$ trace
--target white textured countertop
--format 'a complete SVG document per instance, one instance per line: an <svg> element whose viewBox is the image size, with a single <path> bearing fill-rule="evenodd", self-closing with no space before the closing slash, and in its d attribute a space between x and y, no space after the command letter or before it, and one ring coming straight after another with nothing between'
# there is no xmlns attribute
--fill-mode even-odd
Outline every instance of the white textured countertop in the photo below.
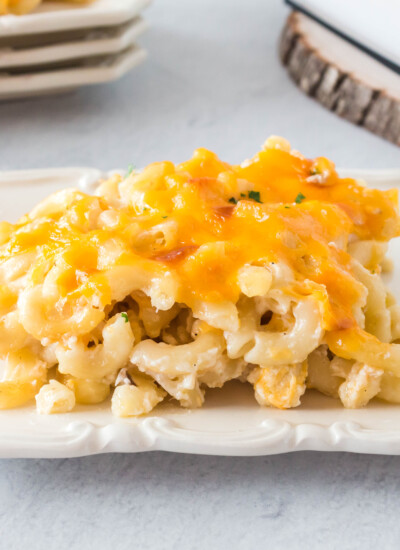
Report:
<svg viewBox="0 0 400 550"><path fill-rule="evenodd" d="M144 550L185 549L319 549L398 548L400 503L398 498L400 457L307 453L253 459L204 457L156 453L144 455L111 455L69 460L0 460L0 548L9 550L86 549ZM342 121L299 92L277 60L276 43L287 11L278 0L190 0L158 0L146 14L152 28L142 40L151 53L147 62L118 83L82 90L76 94L0 105L0 169L87 165L108 169L166 159L177 161L187 158L196 146L207 146L229 161L239 161L252 154L270 133L285 135L295 147L310 156L323 154L334 159L339 166L371 168L400 167L400 150L363 130Z"/></svg>

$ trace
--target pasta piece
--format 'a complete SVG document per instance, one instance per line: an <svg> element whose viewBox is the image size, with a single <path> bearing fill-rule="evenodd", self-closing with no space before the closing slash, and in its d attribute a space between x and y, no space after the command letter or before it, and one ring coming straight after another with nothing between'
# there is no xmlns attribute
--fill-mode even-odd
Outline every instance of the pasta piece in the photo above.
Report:
<svg viewBox="0 0 400 550"><path fill-rule="evenodd" d="M382 273L392 273L394 268L394 263L392 259L387 257L384 257L381 262L380 266L382 271Z"/></svg>
<svg viewBox="0 0 400 550"><path fill-rule="evenodd" d="M168 326L163 329L161 333L161 340L166 343L174 346L179 345L188 344L196 338L200 332L200 331L194 335L193 330L194 319L191 310L185 309L181 309L178 315L170 322ZM210 330L215 330L211 326ZM203 322L197 321L200 323L207 324Z"/></svg>
<svg viewBox="0 0 400 550"><path fill-rule="evenodd" d="M318 305L314 300L307 298L297 303L293 308L293 314L295 318L295 323L293 327L290 331L281 333L265 332L257 331L254 336L255 345L244 355L246 362L266 366L284 365L290 363L300 363L306 360L307 356L320 344L324 333L322 327L320 310Z"/></svg>
<svg viewBox="0 0 400 550"><path fill-rule="evenodd" d="M257 297L253 301L243 297L239 300L238 305L240 328L235 331L225 331L224 334L227 344L227 348L229 357L234 358L241 357L248 353L254 347L257 334L272 333L276 334L280 332L285 335L291 330L292 320L291 308L292 304L292 297L283 296L280 290L271 290L266 297ZM264 323L265 316L267 316L268 323Z"/></svg>
<svg viewBox="0 0 400 550"><path fill-rule="evenodd" d="M389 307L391 323L391 336L390 341L395 341L400 339L400 306L398 305L393 305Z"/></svg>
<svg viewBox="0 0 400 550"><path fill-rule="evenodd" d="M3 379L8 381L31 382L44 383L47 379L47 364L41 360L28 348L24 348L15 352L9 352L6 358L4 371L3 374Z"/></svg>
<svg viewBox="0 0 400 550"><path fill-rule="evenodd" d="M368 291L367 300L364 310L365 318L365 330L374 335L383 342L389 342L391 339L391 321L390 312L386 306L386 290L382 281L378 275L371 274L368 270L361 266L362 265L355 261L353 263L353 269L358 279L364 284Z"/></svg>
<svg viewBox="0 0 400 550"><path fill-rule="evenodd" d="M41 219L44 216L54 218L63 214L67 208L69 208L81 200L85 198L85 194L77 189L71 188L55 192L37 204L28 215L29 220Z"/></svg>
<svg viewBox="0 0 400 550"><path fill-rule="evenodd" d="M115 373L120 369L125 366L128 361L131 350L134 343L134 339L130 325L122 315L116 315L106 323L102 333L103 339L103 343L90 348L86 347L83 342L78 341L70 343L68 347L61 345L57 346L56 350L56 354L59 364L58 368L60 373L67 374L80 379L87 379L100 380L110 374Z"/></svg>
<svg viewBox="0 0 400 550"><path fill-rule="evenodd" d="M26 332L39 340L45 337L56 339L60 339L64 333L73 333L78 335L85 334L94 329L104 319L104 313L99 307L97 300L91 303L81 303L71 304L71 308L69 307L61 309L58 305L63 305L62 300L59 304L59 299L53 300L46 298L43 294L43 284L32 288L28 288L22 292L19 299L20 317L21 322Z"/></svg>
<svg viewBox="0 0 400 550"><path fill-rule="evenodd" d="M174 304L174 306L167 310L157 310L151 303L151 299L142 292L138 291L132 294L132 296L139 305L139 318L143 323L147 335L151 338L155 338L159 337L162 329L168 326L171 321L178 315L180 308L178 304Z"/></svg>
<svg viewBox="0 0 400 550"><path fill-rule="evenodd" d="M204 392L200 387L197 373L204 373L216 365L225 347L222 335L216 332L210 332L201 335L194 341L188 344L177 346L173 346L163 343L156 343L150 340L146 340L140 343L135 347L131 357L131 363L153 378L184 407L200 407L204 400Z"/></svg>
<svg viewBox="0 0 400 550"><path fill-rule="evenodd" d="M238 277L239 285L242 293L249 297L260 296L265 296L271 287L272 281L272 273L267 269L260 266L245 266L239 270Z"/></svg>
<svg viewBox="0 0 400 550"><path fill-rule="evenodd" d="M225 331L224 335L226 342L228 356L233 359L241 357L254 346L255 338L255 334L257 330L259 318L262 316L256 314L254 303L245 299L241 299L238 303L240 325L238 329L231 331Z"/></svg>
<svg viewBox="0 0 400 550"><path fill-rule="evenodd" d="M291 146L289 141L279 136L272 135L264 142L263 149L277 149L290 153L291 149Z"/></svg>
<svg viewBox="0 0 400 550"><path fill-rule="evenodd" d="M308 368L307 387L311 389L315 389L326 395L337 398L339 397L338 392L340 386L343 382L343 378L334 373L331 362L328 357L328 347L324 345L319 347L310 354L308 358Z"/></svg>
<svg viewBox="0 0 400 550"><path fill-rule="evenodd" d="M39 347L32 336L27 333L20 321L20 316L17 311L13 311L0 318L0 331L1 335L0 342L0 355L4 356L9 352L31 347L35 346Z"/></svg>
<svg viewBox="0 0 400 550"><path fill-rule="evenodd" d="M241 378L247 367L247 363L242 359L231 359L224 353L217 361L213 367L199 372L198 380L200 384L203 384L210 388L221 388L227 381L235 379Z"/></svg>
<svg viewBox="0 0 400 550"><path fill-rule="evenodd" d="M376 337L365 332L358 331L352 332L344 331L332 332L327 335L328 345L332 352L341 357L348 359L354 359L359 362L368 364L372 367L378 369L382 369L386 372L394 374L396 376L400 376L400 345L380 342Z"/></svg>
<svg viewBox="0 0 400 550"><path fill-rule="evenodd" d="M300 399L306 390L307 362L301 364L258 367L251 372L248 378L249 381L254 384L255 394L255 398L260 405L276 407L282 409L296 407L300 405Z"/></svg>
<svg viewBox="0 0 400 550"><path fill-rule="evenodd" d="M121 197L119 191L119 186L121 182L121 176L118 174L114 174L108 179L100 181L94 192L95 195L100 197L106 200L109 205L111 206L110 211L115 213L119 217L119 213L114 209L122 207ZM137 225L138 229L139 227L138 223Z"/></svg>
<svg viewBox="0 0 400 550"><path fill-rule="evenodd" d="M33 399L39 390L41 385L41 382L37 380L33 380L29 382L13 381L4 381L0 382L0 409L9 409L19 407L27 403Z"/></svg>
<svg viewBox="0 0 400 550"><path fill-rule="evenodd" d="M363 266L370 271L377 271L384 260L388 249L388 244L385 242L369 240L350 242L348 246L348 251L351 256Z"/></svg>
<svg viewBox="0 0 400 550"><path fill-rule="evenodd" d="M380 384L380 389L377 395L378 398L388 402L393 403L400 404L400 378L396 377L389 373L384 373L381 379Z"/></svg>
<svg viewBox="0 0 400 550"><path fill-rule="evenodd" d="M210 332L199 336L194 342L180 346L173 346L163 343L157 343L151 340L145 340L139 343L133 350L130 360L132 364L137 366L141 371L146 372L166 374L172 377L177 376L183 373L192 373L207 368L215 363L224 350L225 346L222 334L215 332Z"/></svg>
<svg viewBox="0 0 400 550"><path fill-rule="evenodd" d="M44 385L36 396L36 406L38 414L57 414L70 412L75 406L75 396L72 390L59 382L55 380L51 380L48 384Z"/></svg>
<svg viewBox="0 0 400 550"><path fill-rule="evenodd" d="M355 363L351 369L346 381L341 384L338 391L340 399L346 408L359 408L363 407L374 397L379 393L381 380L383 374L382 370L373 368L367 365L359 363Z"/></svg>
<svg viewBox="0 0 400 550"><path fill-rule="evenodd" d="M66 381L65 385L73 391L75 396L76 402L82 404L97 404L106 400L110 393L110 385L98 380L78 379L71 378Z"/></svg>
<svg viewBox="0 0 400 550"><path fill-rule="evenodd" d="M0 222L0 246L6 244L9 240L15 228L14 225L8 222L4 221L1 221L3 222ZM2 5L1 2L4 2L8 0L0 0L0 10L2 9Z"/></svg>
<svg viewBox="0 0 400 550"><path fill-rule="evenodd" d="M165 250L169 250L173 247L177 240L178 234L178 226L176 222L172 220L167 220L167 221L159 224L146 231L142 231L137 234L132 243L136 251L145 251L151 249L155 253Z"/></svg>
<svg viewBox="0 0 400 550"><path fill-rule="evenodd" d="M158 384L172 397L177 400L182 407L189 408L197 408L203 406L205 395L205 389L201 387L198 377L195 373L183 374L172 377L165 374L157 373L151 373L151 375Z"/></svg>
<svg viewBox="0 0 400 550"><path fill-rule="evenodd" d="M130 373L132 383L120 385L115 388L112 398L112 412L115 416L124 417L138 416L149 413L154 407L164 399L166 392L154 384L151 378L142 375Z"/></svg>
<svg viewBox="0 0 400 550"><path fill-rule="evenodd" d="M234 331L239 328L238 312L234 304L229 302L215 303L208 303L197 301L193 307L193 316L204 321L215 328L223 330Z"/></svg>
<svg viewBox="0 0 400 550"><path fill-rule="evenodd" d="M157 276L146 270L145 266L141 266L139 261L137 266L117 266L106 272L106 276L111 290L112 299L118 301L124 300L126 296L130 295L137 290L141 290L150 297L152 305L156 308L164 311L172 308L177 300L178 282L172 273L167 270L161 270Z"/></svg>
<svg viewBox="0 0 400 550"><path fill-rule="evenodd" d="M11 258L2 263L0 267L0 283L6 285L11 289L17 290L24 287L26 283L26 275L28 270L36 258L36 254L33 252L28 252Z"/></svg>

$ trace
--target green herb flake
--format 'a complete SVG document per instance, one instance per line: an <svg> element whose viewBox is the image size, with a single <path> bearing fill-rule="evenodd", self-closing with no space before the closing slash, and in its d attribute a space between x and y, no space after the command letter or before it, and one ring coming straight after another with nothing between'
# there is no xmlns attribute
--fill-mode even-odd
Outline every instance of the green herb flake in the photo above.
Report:
<svg viewBox="0 0 400 550"><path fill-rule="evenodd" d="M298 204L299 204L304 200L306 199L305 195L304 195L300 192L295 199L295 203Z"/></svg>
<svg viewBox="0 0 400 550"><path fill-rule="evenodd" d="M169 217L167 216L162 216L162 219L166 219Z"/></svg>
<svg viewBox="0 0 400 550"><path fill-rule="evenodd" d="M310 175L316 175L321 174L321 171L317 168L316 167L310 170Z"/></svg>
<svg viewBox="0 0 400 550"><path fill-rule="evenodd" d="M126 321L124 322L127 323L129 322L129 320L128 316L126 312L122 312L124 313L121 313L122 318Z"/></svg>
<svg viewBox="0 0 400 550"><path fill-rule="evenodd" d="M286 209L290 209L290 206L286 205L283 207Z"/></svg>
<svg viewBox="0 0 400 550"><path fill-rule="evenodd" d="M245 196L246 198L246 194L244 193L240 193L240 197L244 198Z"/></svg>
<svg viewBox="0 0 400 550"><path fill-rule="evenodd" d="M128 170L125 176L126 178L130 176L135 169L135 165L133 164L129 164L128 166Z"/></svg>
<svg viewBox="0 0 400 550"><path fill-rule="evenodd" d="M230 197L228 200L228 202L236 205L238 201L233 197Z"/></svg>
<svg viewBox="0 0 400 550"><path fill-rule="evenodd" d="M249 199L251 199L255 201L256 202L260 203L262 202L260 199L260 192L251 190L253 191L249 191L248 195Z"/></svg>

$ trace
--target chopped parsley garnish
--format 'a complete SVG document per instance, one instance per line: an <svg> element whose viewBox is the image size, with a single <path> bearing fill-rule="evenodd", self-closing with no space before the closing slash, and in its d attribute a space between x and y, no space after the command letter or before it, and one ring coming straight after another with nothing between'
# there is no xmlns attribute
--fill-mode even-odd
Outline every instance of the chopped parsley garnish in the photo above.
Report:
<svg viewBox="0 0 400 550"><path fill-rule="evenodd" d="M304 195L300 192L295 199L295 203L298 204L299 204L304 200L306 199L305 195Z"/></svg>
<svg viewBox="0 0 400 550"><path fill-rule="evenodd" d="M164 219L168 218L168 216L162 216L162 219Z"/></svg>
<svg viewBox="0 0 400 550"><path fill-rule="evenodd" d="M251 190L248 194L249 199L251 199L259 203L263 202L260 199L260 192Z"/></svg>
<svg viewBox="0 0 400 550"><path fill-rule="evenodd" d="M240 193L240 197L243 197L241 198L246 197L246 194L244 193Z"/></svg>
<svg viewBox="0 0 400 550"><path fill-rule="evenodd" d="M133 164L129 164L128 166L128 170L125 177L129 177L135 169L135 165Z"/></svg>
<svg viewBox="0 0 400 550"><path fill-rule="evenodd" d="M228 200L228 202L236 205L238 201L233 197L230 197Z"/></svg>
<svg viewBox="0 0 400 550"><path fill-rule="evenodd" d="M126 312L122 312L124 313L121 313L122 318L126 321L124 322L127 323L129 322L129 320L128 316Z"/></svg>
<svg viewBox="0 0 400 550"><path fill-rule="evenodd" d="M310 175L316 175L321 174L321 171L316 167L310 170Z"/></svg>
<svg viewBox="0 0 400 550"><path fill-rule="evenodd" d="M290 206L286 205L283 207L286 209L290 209Z"/></svg>

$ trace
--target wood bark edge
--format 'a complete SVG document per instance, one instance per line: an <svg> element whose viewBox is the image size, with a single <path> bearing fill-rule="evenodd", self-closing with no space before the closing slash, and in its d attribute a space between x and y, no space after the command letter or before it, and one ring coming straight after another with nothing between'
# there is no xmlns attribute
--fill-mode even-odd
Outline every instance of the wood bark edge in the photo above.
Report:
<svg viewBox="0 0 400 550"><path fill-rule="evenodd" d="M375 89L366 83L343 71L337 66L324 59L323 54L311 46L298 24L297 15L294 11L288 18L280 38L279 53L281 61L288 71L293 81L308 95L314 98L325 107L347 120L363 127L393 143L400 146L400 102L396 99L389 97L383 90Z"/></svg>

